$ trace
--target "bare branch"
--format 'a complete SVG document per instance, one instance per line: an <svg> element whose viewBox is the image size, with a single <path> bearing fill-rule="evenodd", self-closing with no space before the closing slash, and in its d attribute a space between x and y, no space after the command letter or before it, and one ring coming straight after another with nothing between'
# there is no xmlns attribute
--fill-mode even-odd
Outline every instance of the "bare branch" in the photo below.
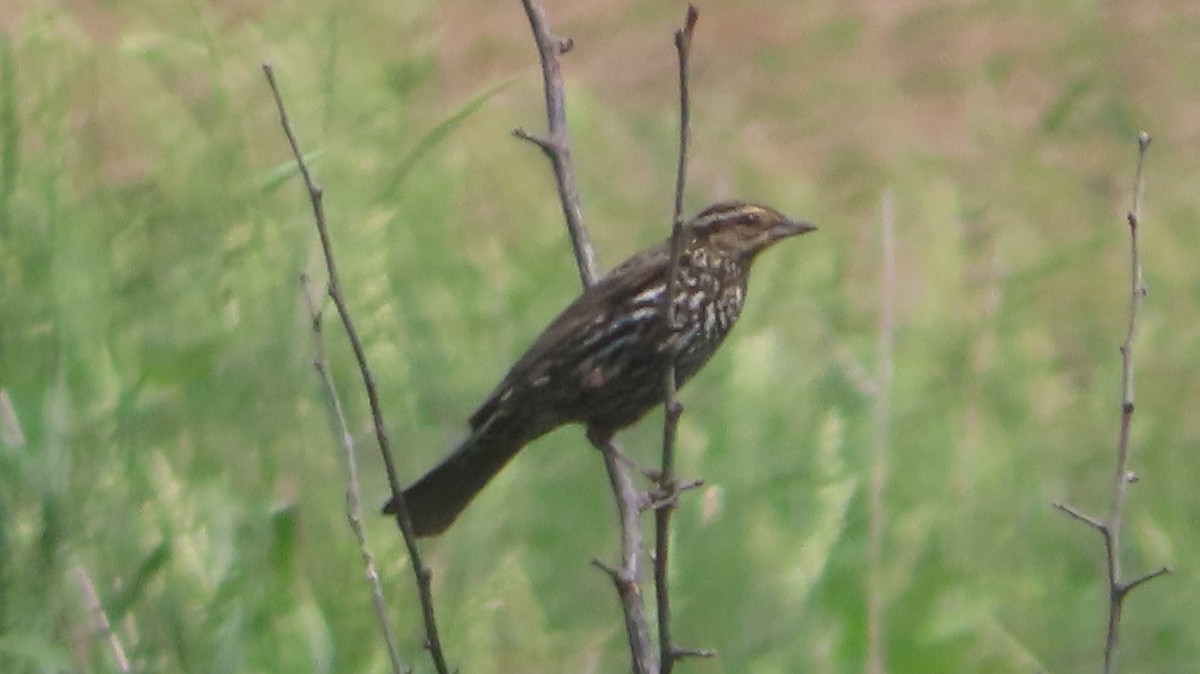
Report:
<svg viewBox="0 0 1200 674"><path fill-rule="evenodd" d="M608 574L616 583L619 579L621 574L619 570L611 565L597 558L595 558L591 561L592 565Z"/></svg>
<svg viewBox="0 0 1200 674"><path fill-rule="evenodd" d="M513 135L518 138L532 143L536 145L553 161L555 153L554 147L551 141L546 137L530 132L523 128L517 128L513 130Z"/></svg>
<svg viewBox="0 0 1200 674"><path fill-rule="evenodd" d="M686 173L691 130L690 117L689 68L691 42L699 16L696 6L689 3L683 28L675 32L674 41L678 57L678 68L680 103L680 138L675 192L674 211L675 223L679 224L682 217L684 192L686 185Z"/></svg>
<svg viewBox="0 0 1200 674"><path fill-rule="evenodd" d="M264 63L262 67L278 108L281 124L309 195L320 240L328 277L328 295L333 301L353 350L368 398L377 441L384 463L389 485L396 505L396 520L402 534L410 558L421 604L426 636L425 641L438 674L450 674L440 641L433 607L430 570L423 563L413 532L408 509L404 499L385 426L378 394L362 343L355 327L346 301L342 292L323 206L323 190L315 182L305 161L294 128L288 115L271 64Z"/></svg>
<svg viewBox="0 0 1200 674"><path fill-rule="evenodd" d="M588 432L589 441L602 453L613 493L616 497L620 530L620 566L614 567L594 559L593 564L607 572L613 582L622 606L634 674L657 674L659 669L653 653L639 580L641 576L640 563L643 547L639 519L641 495L633 481L629 467L610 437L604 437Z"/></svg>
<svg viewBox="0 0 1200 674"><path fill-rule="evenodd" d="M687 658L714 658L718 653L712 649L704 649L682 648L677 647L672 650L670 654L672 660L677 661Z"/></svg>
<svg viewBox="0 0 1200 674"><path fill-rule="evenodd" d="M1106 531L1107 525L1103 522L1067 504L1060 502L1054 502L1052 505L1072 517L1102 532Z"/></svg>
<svg viewBox="0 0 1200 674"><path fill-rule="evenodd" d="M599 277L595 254L583 224L579 193L573 167L565 108L565 96L559 56L569 51L573 44L571 40L556 38L547 26L544 13L538 0L522 0L539 53L543 78L548 127L548 136L538 136L521 129L513 131L516 136L538 145L551 161L557 184L561 207L570 235L582 286L586 288L593 284Z"/></svg>
<svg viewBox="0 0 1200 674"><path fill-rule="evenodd" d="M386 645L392 670L396 674L407 672L408 668L400 656L392 626L388 616L386 604L374 559L367 541L363 518L355 443L344 413L344 409L331 373L327 365L322 314L314 297L307 274L302 274L300 279L305 302L310 315L314 346L313 366L319 376L345 459L347 475L346 506L347 519L356 539L364 565L365 574L371 590L374 610Z"/></svg>
<svg viewBox="0 0 1200 674"><path fill-rule="evenodd" d="M1135 408L1133 359L1140 309L1145 296L1140 259L1139 238L1140 214L1144 188L1143 179L1144 162L1151 140L1150 135L1142 130L1137 137L1138 153L1131 208L1126 217L1130 235L1130 275L1128 319L1125 336L1119 350L1121 358L1121 395L1116 467L1113 478L1109 515L1103 520L1089 516L1068 505L1055 503L1057 508L1100 531L1104 539L1109 592L1108 623L1104 649L1104 672L1108 674L1116 673L1121 619L1124 599L1135 588L1170 571L1166 566L1130 581L1122 580L1120 549L1124 520L1124 511L1130 485L1136 481L1136 477L1127 467L1129 457L1132 420Z"/></svg>
<svg viewBox="0 0 1200 674"><path fill-rule="evenodd" d="M675 442L678 422L684 408L678 400L675 363L680 345L677 341L664 355L666 362L664 381L664 421L660 471L658 480L661 503L655 507L655 543L654 568L659 640L659 666L662 674L669 674L685 649L676 648L672 636L669 584L670 524L680 490L675 478L674 469ZM690 101L688 81L690 49L698 14L697 8L689 3L683 28L675 32L674 41L678 57L680 125L679 146L667 286L662 300L665 319L670 330L678 330L675 308L681 252L685 244L683 210L690 136Z"/></svg>
<svg viewBox="0 0 1200 674"><path fill-rule="evenodd" d="M1165 566L1145 574L1131 581L1121 584L1120 591L1122 595L1126 594L1142 584L1163 575L1170 573L1172 570L1169 566Z"/></svg>
<svg viewBox="0 0 1200 674"><path fill-rule="evenodd" d="M562 210L571 239L581 282L585 290L599 279L594 252L583 224L578 189L573 167L565 110L565 97L559 57L571 48L572 41L557 39L548 27L539 0L522 0L538 50L542 70L548 129L546 137L521 129L515 129L513 134L538 146L550 159L555 176ZM621 535L621 565L614 568L595 561L613 579L623 611L634 674L658 674L658 664L653 656L640 584L639 561L643 550L639 519L643 498L634 485L629 461L622 456L610 437L595 437L589 432L589 439L603 454L618 512Z"/></svg>

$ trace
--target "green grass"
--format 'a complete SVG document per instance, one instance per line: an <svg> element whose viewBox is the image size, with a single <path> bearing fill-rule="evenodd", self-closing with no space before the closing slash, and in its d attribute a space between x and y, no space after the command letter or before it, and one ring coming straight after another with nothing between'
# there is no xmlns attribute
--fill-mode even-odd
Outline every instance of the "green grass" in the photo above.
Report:
<svg viewBox="0 0 1200 674"><path fill-rule="evenodd" d="M898 334L883 570L889 672L1097 672L1106 613L1099 538L1049 507L1058 498L1097 513L1106 507L1118 417L1117 380L1127 298L1125 226L1138 127L1153 133L1142 254L1150 289L1139 346L1132 491L1124 556L1130 574L1169 563L1177 572L1134 593L1124 616L1122 672L1187 672L1200 657L1195 482L1200 326L1194 165L1197 50L1183 0L1144 11L1042 1L867 13L834 3L713 2L701 7L693 84L695 139L689 209L730 195L763 200L821 225L820 233L771 252L757 265L748 309L730 343L684 393L679 470L709 482L679 510L674 541L676 632L685 644L718 649L720 657L680 668L700 672L855 672L864 670L871 410L839 352L873 368L877 326L880 198L895 194L899 242ZM414 477L455 444L469 413L537 332L578 290L545 159L508 135L513 126L542 127L540 82L518 2L503 13L482 2L161 6L122 0L87 8L27 2L8 12L0 38L0 664L2 672L117 671L80 591L78 569L89 574L125 648L140 671L385 672L388 666L344 510L341 466L315 376L298 274L322 275L314 228L258 65L270 58L326 198L345 284L381 388L404 476ZM427 545L449 658L466 673L624 671L627 659L611 584L588 563L615 550L614 521L599 459L574 428L539 440L490 487L448 535ZM578 45L565 62L584 209L605 265L668 232L676 115L670 31L682 13L628 7L624 13L550 6ZM427 672L410 572L391 523L371 517L369 529L406 659ZM386 488L353 365L340 335L331 330L331 360L361 446L367 506L384 501ZM660 434L657 414L626 434L626 449L650 463Z"/></svg>

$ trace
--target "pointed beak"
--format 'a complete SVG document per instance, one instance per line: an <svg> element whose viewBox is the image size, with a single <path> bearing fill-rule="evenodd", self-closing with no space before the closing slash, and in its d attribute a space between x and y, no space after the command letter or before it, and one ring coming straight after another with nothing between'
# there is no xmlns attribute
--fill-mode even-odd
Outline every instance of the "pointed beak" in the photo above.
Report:
<svg viewBox="0 0 1200 674"><path fill-rule="evenodd" d="M770 229L770 238L772 242L786 238L811 232L817 229L814 225L803 221L784 220Z"/></svg>

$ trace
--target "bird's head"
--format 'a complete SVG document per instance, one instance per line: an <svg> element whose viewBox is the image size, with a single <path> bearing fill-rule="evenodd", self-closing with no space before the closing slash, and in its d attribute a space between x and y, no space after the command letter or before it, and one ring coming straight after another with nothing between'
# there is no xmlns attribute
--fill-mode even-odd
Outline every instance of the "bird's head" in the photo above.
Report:
<svg viewBox="0 0 1200 674"><path fill-rule="evenodd" d="M693 245L703 246L748 263L759 253L780 240L812 231L817 228L807 222L792 220L770 207L737 201L727 201L712 205L700 212L687 225L692 235Z"/></svg>

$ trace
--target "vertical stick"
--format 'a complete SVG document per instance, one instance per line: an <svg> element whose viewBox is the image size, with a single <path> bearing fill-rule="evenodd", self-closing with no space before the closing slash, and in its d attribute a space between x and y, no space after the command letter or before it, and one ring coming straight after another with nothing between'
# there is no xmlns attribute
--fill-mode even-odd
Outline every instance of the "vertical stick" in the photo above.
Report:
<svg viewBox="0 0 1200 674"><path fill-rule="evenodd" d="M1130 282L1128 319L1125 336L1119 350L1121 357L1121 385L1120 420L1117 444L1117 458L1108 517L1104 519L1091 516L1065 503L1055 502L1054 506L1100 532L1104 540L1109 600L1108 619L1104 650L1104 674L1116 674L1120 627L1124 601L1129 592L1148 581L1170 572L1169 567L1163 567L1129 581L1122 578L1120 551L1124 512L1129 486L1136 481L1136 475L1127 469L1134 405L1134 375L1133 360L1138 318L1145 293L1140 262L1139 233L1143 183L1142 177L1145 157L1151 141L1149 134L1142 130L1137 137L1138 153L1131 208L1126 217L1130 238Z"/></svg>
<svg viewBox="0 0 1200 674"><path fill-rule="evenodd" d="M677 345L666 353L667 364L664 380L664 424L660 471L658 476L660 499L655 511L655 545L654 568L660 656L659 665L662 674L670 674L677 659L692 652L676 648L672 634L669 583L671 516L676 507L679 490L674 471L675 438L679 419L684 410L677 397L675 361L678 355ZM688 81L690 46L698 16L697 8L689 3L683 28L675 32L674 41L678 57L678 74L680 102L679 147L667 283L662 302L665 319L670 330L677 330L674 301L676 295L681 252L685 242L683 212L683 206L690 135L690 101Z"/></svg>

